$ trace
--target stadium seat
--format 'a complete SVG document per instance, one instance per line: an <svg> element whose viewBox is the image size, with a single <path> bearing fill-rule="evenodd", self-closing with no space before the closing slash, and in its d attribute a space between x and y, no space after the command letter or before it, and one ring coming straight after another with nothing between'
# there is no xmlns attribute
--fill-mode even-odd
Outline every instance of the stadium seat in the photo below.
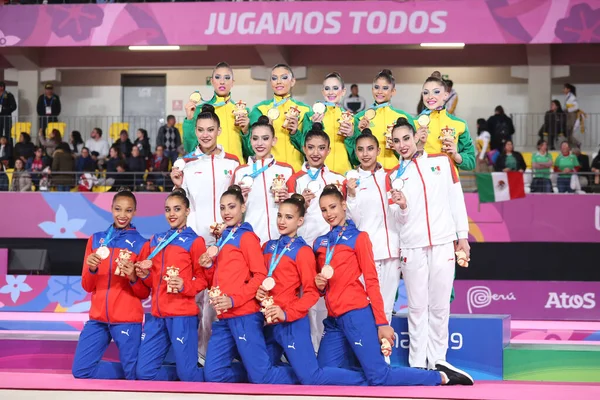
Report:
<svg viewBox="0 0 600 400"><path fill-rule="evenodd" d="M531 152L523 152L521 153L523 157L523 158L528 169L530 169L531 168L532 154Z"/></svg>
<svg viewBox="0 0 600 400"><path fill-rule="evenodd" d="M24 132L30 134L31 136L31 132L32 126L31 122L17 122L17 123L13 125L11 131L11 135L13 139L14 144L16 144L19 140L20 134Z"/></svg>
<svg viewBox="0 0 600 400"><path fill-rule="evenodd" d="M62 122L51 122L47 124L46 133L46 137L49 138L51 133L53 129L57 129L60 133L63 139L66 131L66 123ZM68 137L66 141L68 142Z"/></svg>
<svg viewBox="0 0 600 400"><path fill-rule="evenodd" d="M123 130L127 130L129 133L129 123L125 122L115 122L117 123L112 123L110 126L109 132L109 136L112 142L113 143L117 141L120 137L120 132Z"/></svg>

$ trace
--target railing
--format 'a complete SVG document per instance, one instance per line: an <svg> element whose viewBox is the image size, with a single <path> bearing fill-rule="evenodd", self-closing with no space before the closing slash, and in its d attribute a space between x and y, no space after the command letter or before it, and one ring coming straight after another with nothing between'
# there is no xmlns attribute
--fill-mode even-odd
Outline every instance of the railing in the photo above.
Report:
<svg viewBox="0 0 600 400"><path fill-rule="evenodd" d="M103 191L116 190L122 187L126 187L133 191L145 191L149 192L170 191L173 187L169 174L164 172L57 172L53 171L49 174L28 171L34 185L34 190L40 190L40 186L45 186L41 180L45 177L49 178L46 190L52 191L60 189L64 190L77 191L80 184L86 185L82 180L83 175L87 181L87 186L91 187L93 191ZM600 183L595 183L596 179L600 179L600 174L591 172L576 174L578 183L575 193L581 194L590 193L600 193ZM476 173L461 171L460 178L464 192L477 192L476 179ZM533 171L525 171L524 176L525 193L530 193L533 179ZM553 193L558 193L558 173L553 172L550 177ZM8 173L11 182L14 172L10 169ZM0 192L8 188L3 188L0 179Z"/></svg>
<svg viewBox="0 0 600 400"><path fill-rule="evenodd" d="M103 136L112 143L117 140L122 129L128 130L130 140L133 142L136 137L136 131L141 128L147 130L151 145L153 149L155 148L156 138L159 128L166 124L166 116L67 116L57 116L58 124L54 123L50 126L58 129L61 133L63 140L68 142L70 135L72 131L80 131L84 142L90 138L91 131L95 128L102 128ZM14 143L18 142L21 131L30 133L33 142L37 142L40 123L49 124L45 117L31 116L12 116L12 135ZM184 114L175 116L177 125L180 130L180 134L183 135L181 124L185 119ZM49 137L50 130L46 129L46 137Z"/></svg>
<svg viewBox="0 0 600 400"><path fill-rule="evenodd" d="M510 117L512 118L515 129L515 133L513 136L513 141L516 149L532 150L536 148L537 142L540 138L539 134L540 130L544 124L544 113L528 113L526 114L511 114ZM576 142L581 142L581 148L589 151L597 149L600 144L600 113L587 113L584 123L584 133L581 133L580 128L575 131L573 136Z"/></svg>

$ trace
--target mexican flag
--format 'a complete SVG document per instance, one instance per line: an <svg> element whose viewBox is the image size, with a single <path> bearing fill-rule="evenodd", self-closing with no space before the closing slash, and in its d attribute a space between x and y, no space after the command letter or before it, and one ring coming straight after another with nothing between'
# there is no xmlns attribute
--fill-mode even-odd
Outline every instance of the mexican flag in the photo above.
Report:
<svg viewBox="0 0 600 400"><path fill-rule="evenodd" d="M519 172L495 172L491 173L477 173L476 180L480 203L499 202L525 197L523 173Z"/></svg>

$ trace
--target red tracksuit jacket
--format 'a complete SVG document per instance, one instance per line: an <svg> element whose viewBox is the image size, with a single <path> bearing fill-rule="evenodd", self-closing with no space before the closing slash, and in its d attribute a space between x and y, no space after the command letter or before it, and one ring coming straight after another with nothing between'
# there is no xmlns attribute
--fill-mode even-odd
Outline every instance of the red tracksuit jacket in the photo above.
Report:
<svg viewBox="0 0 600 400"><path fill-rule="evenodd" d="M266 275L266 271L260 245L260 239L254 234L251 224L243 223L238 228L231 239L225 243L219 252L213 265L208 271L209 275L210 287L218 286L223 294L228 296L232 299L233 307L217 317L221 319L247 315L260 311L259 303L255 299L256 293ZM223 239L227 238L229 234L236 227L228 227L222 234Z"/></svg>
<svg viewBox="0 0 600 400"><path fill-rule="evenodd" d="M348 220L344 231L336 245L330 264L334 270L334 274L327 284L324 294L329 315L333 317L337 317L349 311L363 308L371 304L377 326L388 324L384 311L383 300L381 295L371 242L366 232L359 231L351 220ZM314 243L314 251L317 257L317 261L319 272L325 263L327 244L330 243L331 249L343 227L338 225L327 234L317 238ZM364 275L365 287L359 279L360 275Z"/></svg>
<svg viewBox="0 0 600 400"><path fill-rule="evenodd" d="M203 238L198 236L191 228L187 227L181 231L177 237L153 257L151 273L142 281L145 286L152 289L152 316L159 317L192 316L198 315L199 311L195 301L196 294L208 287L204 268L199 265L199 257L206 252L206 246ZM184 280L183 289L180 293L167 293L167 282L164 278L167 268L172 266L179 268L179 276ZM143 248L140 254L140 260L145 260L162 241L168 240L176 230L172 229L166 232L155 235Z"/></svg>
<svg viewBox="0 0 600 400"><path fill-rule="evenodd" d="M301 237L297 237L278 263L272 275L277 285L268 293L273 297L275 305L280 306L286 315L286 322L293 322L306 316L309 310L318 300L320 296L315 284L316 268L316 261L312 250ZM285 247L289 245L292 240L289 236L284 236L277 240L272 240L266 243L263 247L264 260L268 272L274 252L277 247L277 259ZM302 296L300 297L300 288L302 288Z"/></svg>
<svg viewBox="0 0 600 400"><path fill-rule="evenodd" d="M146 241L133 226L128 229L113 229L113 237L107 245L110 251L109 257L101 262L96 271L92 273L85 261L91 253L95 252L105 241L110 230L110 226L106 231L93 234L88 240L82 271L82 288L88 292L92 293L91 304L89 315L91 320L109 323L141 323L143 319L143 310L141 299L147 298L150 290L138 280L132 285L128 277L122 277L114 274L116 267L116 261L119 257L121 250L127 250L131 252L131 261L135 262L139 260L139 255Z"/></svg>

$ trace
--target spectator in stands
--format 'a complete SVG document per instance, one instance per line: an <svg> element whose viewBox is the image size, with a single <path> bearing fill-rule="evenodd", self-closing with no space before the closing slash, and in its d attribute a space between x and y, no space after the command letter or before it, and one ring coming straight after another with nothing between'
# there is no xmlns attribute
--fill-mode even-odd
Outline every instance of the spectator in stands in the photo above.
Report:
<svg viewBox="0 0 600 400"><path fill-rule="evenodd" d="M146 185L144 190L142 191L149 192L160 192L160 189L156 186L154 181L149 179L149 180L146 181Z"/></svg>
<svg viewBox="0 0 600 400"><path fill-rule="evenodd" d="M140 149L136 146L132 148L131 156L127 160L127 165L128 169L132 174L135 187L143 182L143 174L146 169L146 161L140 154Z"/></svg>
<svg viewBox="0 0 600 400"><path fill-rule="evenodd" d="M69 142L70 144L72 154L76 157L80 155L84 145L80 131L75 130L71 133Z"/></svg>
<svg viewBox="0 0 600 400"><path fill-rule="evenodd" d="M503 151L505 143L510 140L512 142L512 136L515 132L515 130L512 119L506 115L502 106L498 105L495 109L495 114L488 119L487 124L488 130L491 135L491 148L499 151Z"/></svg>
<svg viewBox="0 0 600 400"><path fill-rule="evenodd" d="M580 166L579 172L584 173L584 175L580 175L579 177L582 187L586 187L590 185L590 182L586 174L591 172L590 160L588 155L582 153L580 147L574 147L572 150L573 154L576 156Z"/></svg>
<svg viewBox="0 0 600 400"><path fill-rule="evenodd" d="M117 166L119 162L123 160L123 156L121 152L119 147L115 143L110 149L109 153L109 157L106 163L106 170L108 173L112 173L117 172Z"/></svg>
<svg viewBox="0 0 600 400"><path fill-rule="evenodd" d="M10 191L19 192L26 192L32 190L32 180L30 175L24 168L25 163L20 159L15 160L15 169L12 176L11 188Z"/></svg>
<svg viewBox="0 0 600 400"><path fill-rule="evenodd" d="M572 174L579 170L580 166L577 158L571 151L569 143L565 141L561 143L561 152L556 159L554 165L555 172L563 172L558 176L557 185L559 193L574 193L574 191L571 187Z"/></svg>
<svg viewBox="0 0 600 400"><path fill-rule="evenodd" d="M155 183L163 187L167 184L166 175L169 171L169 159L164 156L164 150L163 146L157 146L156 151L153 157L150 170L152 172L151 176ZM170 178L168 181L170 182Z"/></svg>
<svg viewBox="0 0 600 400"><path fill-rule="evenodd" d="M562 142L561 137L564 137L566 132L566 116L562 109L560 102L557 100L552 100L550 110L546 112L544 119L544 124L540 130L539 134L541 139L548 141L551 151L555 150L555 142L558 137L559 142Z"/></svg>
<svg viewBox="0 0 600 400"><path fill-rule="evenodd" d="M63 142L58 145L58 147L54 153L52 164L52 179L53 183L56 187L56 190L62 192L66 192L71 190L75 183L75 175L71 173L75 172L75 161L73 157L68 143Z"/></svg>
<svg viewBox="0 0 600 400"><path fill-rule="evenodd" d="M537 144L538 151L532 156L533 179L530 187L532 193L553 193L552 184L550 178L553 162L552 156L548 152L548 144L544 139L540 139Z"/></svg>
<svg viewBox="0 0 600 400"><path fill-rule="evenodd" d="M11 137L12 118L12 114L17 108L16 101L13 94L7 91L6 90L6 85L4 81L0 81L0 136L5 136L9 138Z"/></svg>
<svg viewBox="0 0 600 400"><path fill-rule="evenodd" d="M566 131L567 137L570 143L575 143L571 140L573 140L573 134L574 130L578 117L579 108L578 103L576 96L576 87L569 83L564 84L563 92L565 95L565 106L567 114Z"/></svg>
<svg viewBox="0 0 600 400"><path fill-rule="evenodd" d="M136 131L136 139L133 144L138 148L140 152L140 156L144 158L147 161L152 158L152 154L147 131L141 128Z"/></svg>
<svg viewBox="0 0 600 400"><path fill-rule="evenodd" d="M104 159L109 156L109 151L110 147L107 140L102 138L103 133L101 128L96 127L92 130L91 134L91 138L86 141L85 146L89 149L91 153L96 152L98 153L98 159Z"/></svg>
<svg viewBox="0 0 600 400"><path fill-rule="evenodd" d="M0 162L7 168L11 168L13 164L13 147L11 143L10 137L0 136Z"/></svg>
<svg viewBox="0 0 600 400"><path fill-rule="evenodd" d="M6 174L4 165L0 162L0 191L8 191L9 189L9 182L7 174Z"/></svg>
<svg viewBox="0 0 600 400"><path fill-rule="evenodd" d="M45 156L41 147L35 147L34 152L34 156L28 159L27 163L26 168L30 173L32 180L36 187L39 186L39 182L42 176L42 172L45 168L49 166L49 159Z"/></svg>
<svg viewBox="0 0 600 400"><path fill-rule="evenodd" d="M514 150L513 142L509 140L505 142L504 149L502 153L498 158L495 164L495 170L504 172L515 171L524 172L527 168L523 157L521 153Z"/></svg>
<svg viewBox="0 0 600 400"><path fill-rule="evenodd" d="M163 146L164 150L164 156L171 160L171 162L175 162L178 156L178 148L182 145L181 136L179 130L174 126L176 121L175 117L172 115L167 116L167 124L159 128L159 129L156 141L157 148L159 146Z"/></svg>
<svg viewBox="0 0 600 400"><path fill-rule="evenodd" d="M14 148L14 156L15 160L20 159L26 164L28 159L34 156L35 146L31 141L31 137L28 133L22 132L20 136L19 141Z"/></svg>
<svg viewBox="0 0 600 400"><path fill-rule="evenodd" d="M62 143L62 137L60 131L57 129L52 129L50 135L50 139L47 139L44 131L40 129L38 137L41 145L44 149L46 153L49 157L53 157L53 153L57 150L59 144Z"/></svg>
<svg viewBox="0 0 600 400"><path fill-rule="evenodd" d="M112 192L120 191L118 190L123 187L131 188L132 182L131 176L127 172L127 162L124 160L120 160L116 167L116 174L113 174L114 182L110 190Z"/></svg>
<svg viewBox="0 0 600 400"><path fill-rule="evenodd" d="M133 145L128 136L128 134L127 130L122 129L120 133L120 138L112 145L114 146L118 146L122 155L123 154L124 157L129 157L131 156L131 152Z"/></svg>
<svg viewBox="0 0 600 400"><path fill-rule="evenodd" d="M358 88L357 84L351 84L351 91L349 95L345 98L343 104L344 108L351 111L356 114L364 110L366 106L366 102L364 98L359 95Z"/></svg>
<svg viewBox="0 0 600 400"><path fill-rule="evenodd" d="M52 83L45 84L45 93L38 98L37 107L37 113L39 117L39 127L44 133L49 122L57 122L61 111L61 105L60 98L54 92Z"/></svg>
<svg viewBox="0 0 600 400"><path fill-rule="evenodd" d="M490 149L491 136L487 129L487 124L486 119L480 118L477 120L477 124L478 136L476 142L477 157L476 160L476 172L490 172L490 166L487 155Z"/></svg>
<svg viewBox="0 0 600 400"><path fill-rule="evenodd" d="M600 150L598 153L592 161L591 170L594 174L594 185L600 185Z"/></svg>
<svg viewBox="0 0 600 400"><path fill-rule="evenodd" d="M449 96L445 104L445 106L447 113L454 115L458 102L458 96L457 92L453 88L453 81L451 80L444 80L444 83L445 82L449 92Z"/></svg>
<svg viewBox="0 0 600 400"><path fill-rule="evenodd" d="M88 148L87 147L83 147L80 152L80 156L76 160L76 168L75 166L77 172L92 172L96 169L94 160L92 158Z"/></svg>

